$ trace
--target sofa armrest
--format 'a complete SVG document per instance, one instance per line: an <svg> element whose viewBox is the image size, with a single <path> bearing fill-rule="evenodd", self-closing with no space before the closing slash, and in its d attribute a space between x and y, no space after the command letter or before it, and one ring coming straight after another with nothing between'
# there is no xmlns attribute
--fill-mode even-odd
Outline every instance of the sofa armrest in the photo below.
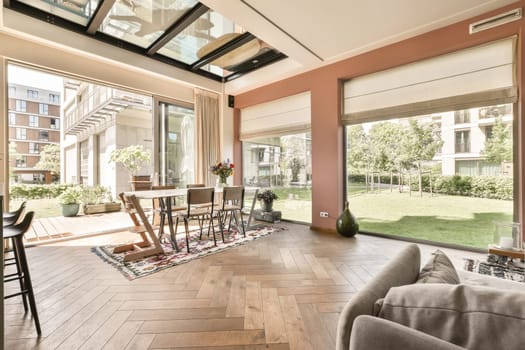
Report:
<svg viewBox="0 0 525 350"><path fill-rule="evenodd" d="M336 340L336 350L348 350L350 339L354 319L359 315L373 315L374 304L378 299L383 298L391 287L415 283L419 275L420 265L420 252L419 247L415 244L409 244L385 266L381 272L380 272L365 285L366 286L350 299L343 309L339 317Z"/></svg>
<svg viewBox="0 0 525 350"><path fill-rule="evenodd" d="M379 350L392 349L415 350L425 349L442 350L462 350L466 349L416 330L390 321L375 317L363 315L356 318L353 325L350 340L350 350Z"/></svg>

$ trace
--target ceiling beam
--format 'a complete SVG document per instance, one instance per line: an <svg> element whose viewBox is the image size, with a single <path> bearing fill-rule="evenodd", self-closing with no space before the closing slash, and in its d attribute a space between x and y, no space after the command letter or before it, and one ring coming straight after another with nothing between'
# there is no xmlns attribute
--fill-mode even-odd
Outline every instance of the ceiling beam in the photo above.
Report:
<svg viewBox="0 0 525 350"><path fill-rule="evenodd" d="M157 39L147 50L147 55L153 55L161 48L165 45L172 39L185 29L201 16L209 10L209 8L201 3L197 3L193 8L188 11L180 18L167 29L164 34Z"/></svg>
<svg viewBox="0 0 525 350"><path fill-rule="evenodd" d="M113 6L116 2L116 0L102 0L99 4L90 20L87 27L87 33L92 35L95 34L105 18Z"/></svg>
<svg viewBox="0 0 525 350"><path fill-rule="evenodd" d="M194 63L189 67L193 70L196 70L207 64L212 62L218 58L230 52L256 38L254 35L248 32L246 32L233 39L221 46L210 52Z"/></svg>

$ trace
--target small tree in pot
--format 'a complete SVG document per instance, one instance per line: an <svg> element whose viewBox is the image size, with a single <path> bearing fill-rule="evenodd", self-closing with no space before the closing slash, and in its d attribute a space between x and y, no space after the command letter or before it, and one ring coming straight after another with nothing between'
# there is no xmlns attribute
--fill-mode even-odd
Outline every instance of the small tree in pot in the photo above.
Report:
<svg viewBox="0 0 525 350"><path fill-rule="evenodd" d="M261 208L263 212L271 212L273 209L273 201L278 199L278 196L272 190L268 189L257 194L257 199L259 199L260 200Z"/></svg>
<svg viewBox="0 0 525 350"><path fill-rule="evenodd" d="M66 189L59 197L59 202L62 208L62 215L65 217L70 217L75 216L78 214L80 203L80 199L82 195L80 188L77 186L71 186Z"/></svg>
<svg viewBox="0 0 525 350"><path fill-rule="evenodd" d="M143 145L132 145L124 148L113 150L110 155L110 161L125 168L130 173L130 181L132 185L132 190L137 190L140 184L145 185L147 187L151 187L151 180L150 176L143 176L137 175L137 172L150 161L151 157L150 151L144 149Z"/></svg>

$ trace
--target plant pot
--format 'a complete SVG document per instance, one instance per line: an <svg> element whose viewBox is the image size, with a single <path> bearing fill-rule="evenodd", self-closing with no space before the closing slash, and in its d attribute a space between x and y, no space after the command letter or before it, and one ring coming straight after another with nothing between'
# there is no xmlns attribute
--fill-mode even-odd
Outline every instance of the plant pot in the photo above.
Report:
<svg viewBox="0 0 525 350"><path fill-rule="evenodd" d="M120 211L121 205L121 204L117 202L113 202L111 203L87 204L83 206L83 211L85 215L93 214L109 212L113 212Z"/></svg>
<svg viewBox="0 0 525 350"><path fill-rule="evenodd" d="M131 177L131 181L130 182L132 191L138 191L151 190L152 186L151 176L147 175L135 175Z"/></svg>
<svg viewBox="0 0 525 350"><path fill-rule="evenodd" d="M62 215L65 217L73 217L77 215L78 214L80 205L77 203L73 204L62 204Z"/></svg>
<svg viewBox="0 0 525 350"><path fill-rule="evenodd" d="M263 212L272 212L273 210L273 200L271 201L260 200L260 202L261 208Z"/></svg>

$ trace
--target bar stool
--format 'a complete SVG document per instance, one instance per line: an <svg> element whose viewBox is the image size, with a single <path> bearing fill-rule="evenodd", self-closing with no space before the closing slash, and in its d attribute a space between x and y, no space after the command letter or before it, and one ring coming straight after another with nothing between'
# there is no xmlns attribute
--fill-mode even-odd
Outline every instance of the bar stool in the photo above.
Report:
<svg viewBox="0 0 525 350"><path fill-rule="evenodd" d="M19 292L4 296L5 299L21 295L23 300L24 310L28 311L27 299L29 299L29 305L35 324L38 335L41 335L41 331L32 284L26 255L23 240L24 233L30 228L34 215L34 212L30 210L19 224L17 224L3 228L3 239L10 239L13 247L12 251L14 256L11 258L4 258L5 266L16 265L16 272L10 274L4 275L4 283L6 283L18 280L20 285L20 292Z"/></svg>
<svg viewBox="0 0 525 350"><path fill-rule="evenodd" d="M10 226L16 224L22 215L25 209L26 205L26 201L24 201L16 211L3 213L3 226L5 227Z"/></svg>

